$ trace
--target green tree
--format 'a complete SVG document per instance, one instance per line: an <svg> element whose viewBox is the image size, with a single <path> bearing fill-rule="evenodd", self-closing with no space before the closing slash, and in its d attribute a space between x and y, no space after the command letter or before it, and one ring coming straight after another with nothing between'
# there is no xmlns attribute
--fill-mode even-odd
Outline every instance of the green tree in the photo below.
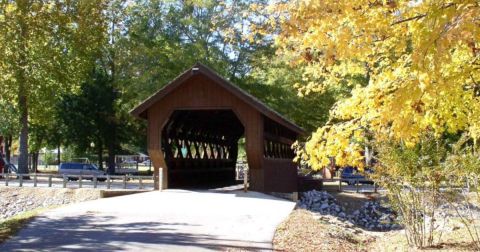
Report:
<svg viewBox="0 0 480 252"><path fill-rule="evenodd" d="M19 127L18 118L18 114L17 110L14 105L10 103L4 99L0 95L0 136L3 136L5 143L5 150L6 162L10 162L11 153L11 149L13 138L12 136L17 134Z"/></svg>
<svg viewBox="0 0 480 252"><path fill-rule="evenodd" d="M301 69L293 67L284 63L282 58L276 57L275 53L276 49L272 44L256 52L255 58L253 58L251 65L252 70L241 86L255 96L283 115L292 120L309 132L313 132L318 126L326 123L329 118L329 111L338 99L348 94L349 89L345 86L341 86L337 88L331 88L322 93L316 92L306 95L298 96L298 91L292 83L299 85L306 85Z"/></svg>
<svg viewBox="0 0 480 252"><path fill-rule="evenodd" d="M164 1L156 0L127 2L119 0L113 1L109 8L108 15L109 22L108 31L110 37L101 64L107 71L115 88L119 91L117 117L122 118L121 131L129 131L129 134L121 134L124 140L119 143L126 149L146 152L146 125L132 118L128 113L134 106L170 81L183 71L197 62L201 62L210 66L223 75L237 83L243 82L250 68L249 63L253 57L255 50L260 44L248 41L242 37L254 15L249 11L249 1L239 1L227 2L210 0L206 1Z"/></svg>
<svg viewBox="0 0 480 252"><path fill-rule="evenodd" d="M114 173L114 163L115 150L119 148L118 144L120 140L121 133L119 129L120 120L117 116L116 102L118 95L112 84L111 80L107 73L102 69L96 69L91 75L89 79L82 84L78 94L69 94L64 96L58 107L58 117L65 128L64 140L66 146L73 145L81 152L91 150L97 153L100 168L103 169L103 153L106 148L109 155L108 164L108 173Z"/></svg>
<svg viewBox="0 0 480 252"><path fill-rule="evenodd" d="M248 32L250 22L255 22L255 14L249 8L251 1L219 1L215 0L199 1L170 1L151 0L147 1L137 1L125 9L126 17L119 29L116 48L117 62L117 79L125 100L124 106L128 110L160 88L183 71L197 62L201 62L211 67L224 76L236 82L243 80L250 70L249 64L258 45L255 41L251 42L243 37L244 32Z"/></svg>
<svg viewBox="0 0 480 252"><path fill-rule="evenodd" d="M105 27L104 14L105 2L89 0L83 1L43 1L23 0L13 1L5 0L0 2L0 73L0 84L4 93L4 99L15 104L18 109L20 126L20 143L19 172L23 173L27 172L29 124L30 117L44 117L50 113L56 98L60 94L74 90L78 83L92 63L92 55L97 54L99 46L104 42Z"/></svg>

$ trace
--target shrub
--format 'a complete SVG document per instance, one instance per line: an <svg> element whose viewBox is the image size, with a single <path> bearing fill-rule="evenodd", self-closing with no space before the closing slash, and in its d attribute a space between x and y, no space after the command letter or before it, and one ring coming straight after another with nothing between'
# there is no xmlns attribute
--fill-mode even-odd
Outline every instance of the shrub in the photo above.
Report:
<svg viewBox="0 0 480 252"><path fill-rule="evenodd" d="M377 146L378 154L380 161L376 166L375 179L379 184L387 189L389 198L393 206L401 215L403 224L406 230L407 239L410 245L414 245L417 247L424 247L433 245L433 235L435 228L435 210L439 203L438 193L443 172L440 164L444 158L446 150L443 145L439 143L433 138L429 137L425 137L420 143L413 147L409 147L404 144L391 142L383 142Z"/></svg>

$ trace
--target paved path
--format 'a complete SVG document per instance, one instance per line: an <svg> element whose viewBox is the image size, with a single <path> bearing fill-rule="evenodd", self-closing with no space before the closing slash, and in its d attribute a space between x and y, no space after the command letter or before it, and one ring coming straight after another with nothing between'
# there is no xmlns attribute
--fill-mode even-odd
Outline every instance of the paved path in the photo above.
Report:
<svg viewBox="0 0 480 252"><path fill-rule="evenodd" d="M119 197L103 199L75 204L49 211L37 217L14 237L0 246L0 251L189 251L228 250L232 249L269 250L276 226L285 219L294 207L294 203L255 192L244 193L240 192L230 193L198 192L179 190L169 190L161 192L150 192Z"/></svg>

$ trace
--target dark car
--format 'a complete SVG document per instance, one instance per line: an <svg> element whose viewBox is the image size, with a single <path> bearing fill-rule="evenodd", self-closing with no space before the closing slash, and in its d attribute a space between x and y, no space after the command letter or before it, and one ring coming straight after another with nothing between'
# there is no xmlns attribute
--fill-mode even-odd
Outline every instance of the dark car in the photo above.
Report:
<svg viewBox="0 0 480 252"><path fill-rule="evenodd" d="M341 175L341 182L345 182L349 185L354 185L358 180L358 183L363 184L373 184L373 181L370 180L366 178L364 174L360 173L356 168L349 166L343 168ZM370 173L374 172L372 170L367 168L365 171L366 173Z"/></svg>

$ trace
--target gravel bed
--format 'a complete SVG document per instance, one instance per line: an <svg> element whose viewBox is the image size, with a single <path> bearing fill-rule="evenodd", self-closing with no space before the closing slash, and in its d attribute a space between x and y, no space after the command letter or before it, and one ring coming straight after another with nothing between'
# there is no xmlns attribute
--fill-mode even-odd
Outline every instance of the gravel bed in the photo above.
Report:
<svg viewBox="0 0 480 252"><path fill-rule="evenodd" d="M90 189L72 189L40 188L24 188L0 187L0 221L4 220L23 212L33 210L38 208L42 208L79 202L98 199L100 195L98 190Z"/></svg>
<svg viewBox="0 0 480 252"><path fill-rule="evenodd" d="M347 221L353 224L364 228L368 230L381 231L387 231L402 228L398 223L397 214L388 206L382 206L378 201L368 201L364 203L362 207L351 214L346 214L345 208L340 206L335 198L330 194L324 191L311 190L313 191L304 192L298 206L301 208L325 215L331 215L339 218L340 220Z"/></svg>

